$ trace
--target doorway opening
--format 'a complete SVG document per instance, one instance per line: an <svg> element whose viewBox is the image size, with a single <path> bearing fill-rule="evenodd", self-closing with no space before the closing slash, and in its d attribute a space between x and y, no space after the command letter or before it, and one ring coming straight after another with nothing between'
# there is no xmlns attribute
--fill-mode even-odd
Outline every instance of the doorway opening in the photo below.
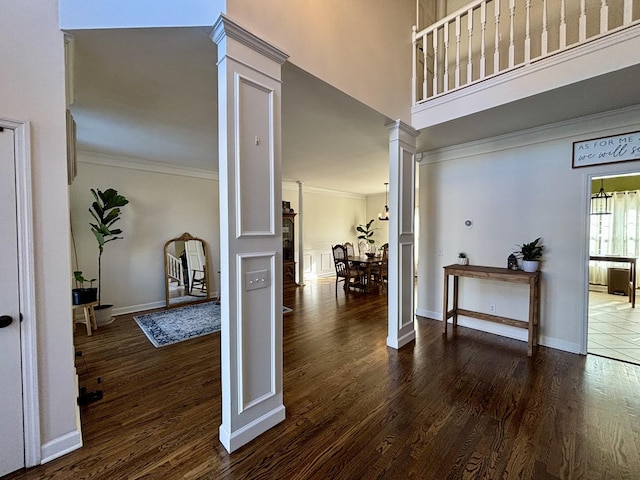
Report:
<svg viewBox="0 0 640 480"><path fill-rule="evenodd" d="M633 363L640 364L640 305L636 300L638 272L636 266L636 260L640 253L640 172L622 175L593 177L591 181L591 201L589 237L589 275L588 332L587 353Z"/></svg>

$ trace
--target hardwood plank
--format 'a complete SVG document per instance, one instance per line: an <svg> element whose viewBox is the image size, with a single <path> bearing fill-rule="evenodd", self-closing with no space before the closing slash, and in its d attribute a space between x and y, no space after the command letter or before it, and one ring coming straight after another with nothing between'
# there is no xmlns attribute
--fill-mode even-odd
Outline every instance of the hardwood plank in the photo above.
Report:
<svg viewBox="0 0 640 480"><path fill-rule="evenodd" d="M427 479L640 479L640 367L599 357L582 357L539 346L532 358L524 356L527 343L459 327L455 336L443 337L441 322L417 317L415 342L398 351L386 347L386 296L335 291L333 279L314 282L285 294L285 304L295 310L284 316L284 399L288 418L250 444L229 456L218 441L220 418L220 334L214 334L158 349L152 346L129 315L120 317L111 325L99 328L90 338L81 328L75 334L76 347L83 352L76 360L82 386L104 390L104 399L81 408L85 447L47 464L10 475L4 479L323 479L404 478Z"/></svg>

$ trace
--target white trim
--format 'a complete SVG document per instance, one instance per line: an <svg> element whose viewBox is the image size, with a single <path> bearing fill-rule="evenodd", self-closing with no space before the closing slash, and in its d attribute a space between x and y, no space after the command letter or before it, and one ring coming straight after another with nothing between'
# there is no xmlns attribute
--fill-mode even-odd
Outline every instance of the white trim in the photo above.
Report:
<svg viewBox="0 0 640 480"><path fill-rule="evenodd" d="M255 35L225 15L221 14L214 26L210 37L217 46L224 37L229 37L257 52L263 56L281 65L288 59L288 55L284 52Z"/></svg>
<svg viewBox="0 0 640 480"><path fill-rule="evenodd" d="M30 123L0 119L0 126L14 131L17 223L18 249L18 263L20 306L22 316L21 333L22 381L25 466L29 467L37 465L41 462L39 389L38 375L36 297L33 247L34 243L33 230L32 195Z"/></svg>
<svg viewBox="0 0 640 480"><path fill-rule="evenodd" d="M631 118L637 118L640 114L640 106L638 105L572 119L511 133L500 135L458 145L422 152L416 155L418 162L422 165L437 163L507 150L516 148L565 139L576 141L583 139L588 139L590 135L603 132L619 133L621 129L632 129L639 124L637 120L623 127L602 129L602 125L606 125L609 119L614 118L618 119L622 115L627 115ZM575 130L571 127L580 126L581 130L580 135L576 135Z"/></svg>
<svg viewBox="0 0 640 480"><path fill-rule="evenodd" d="M53 440L47 443L42 446L42 459L41 463L45 463L54 460L82 447L83 446L82 437L79 431L72 431Z"/></svg>
<svg viewBox="0 0 640 480"><path fill-rule="evenodd" d="M634 39L640 35L640 24L637 20L634 24L609 31L603 36L592 38L585 42L577 45L571 46L564 50L551 52L546 56L534 59L530 62L524 62L517 65L508 70L503 70L494 75L483 78L467 84L456 90L443 92L436 96L425 99L412 107L411 114L415 115L433 108L474 95L485 90L496 87L513 80L554 66L613 46Z"/></svg>
<svg viewBox="0 0 640 480"><path fill-rule="evenodd" d="M149 303L134 305L116 308L114 308L112 312L114 316L128 314L143 311L166 307L166 299L161 301L149 302Z"/></svg>
<svg viewBox="0 0 640 480"><path fill-rule="evenodd" d="M228 452L232 452L254 439L279 423L285 420L285 407L281 405L246 425L234 431L231 435L223 423L219 430L219 440Z"/></svg>
<svg viewBox="0 0 640 480"><path fill-rule="evenodd" d="M218 172L199 168L182 166L157 162L150 162L130 157L119 156L89 151L79 151L77 154L77 162L82 163L144 171L164 174L207 179L218 181L219 177Z"/></svg>
<svg viewBox="0 0 640 480"><path fill-rule="evenodd" d="M370 195L367 195L321 188L309 186L305 183L303 186L303 193L309 193L322 194L330 196L345 198L362 200L367 198ZM291 180L286 180L282 179L282 190L293 191L298 192L298 188L297 181Z"/></svg>
<svg viewBox="0 0 640 480"><path fill-rule="evenodd" d="M525 342L528 341L528 335L526 331L516 327L512 327L470 318L459 316L458 321L459 326L497 335ZM539 345L576 354L582 354L580 345L572 342L568 342L556 338L541 335L539 338ZM442 312L438 312L417 308L416 315L431 320L442 321Z"/></svg>

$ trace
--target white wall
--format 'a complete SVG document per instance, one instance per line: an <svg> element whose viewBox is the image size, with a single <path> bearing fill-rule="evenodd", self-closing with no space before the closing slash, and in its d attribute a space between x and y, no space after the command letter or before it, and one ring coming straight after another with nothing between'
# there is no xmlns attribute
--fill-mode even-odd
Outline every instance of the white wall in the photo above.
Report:
<svg viewBox="0 0 640 480"><path fill-rule="evenodd" d="M169 168L140 163L133 159L116 160L82 152L79 156L78 175L71 187L71 215L78 256L79 269L85 272L85 278L97 278L97 244L89 225L91 218L88 209L92 201L91 188L114 188L131 202L122 209L121 221L116 225L123 230L123 239L106 244L102 258L102 304L113 303L116 314L164 306L164 243L187 232L206 241L209 247L210 257L209 261L211 289L213 294L219 291L220 248L219 243L219 202L217 177L210 173L176 168Z"/></svg>
<svg viewBox="0 0 640 480"><path fill-rule="evenodd" d="M287 0L229 0L226 5L229 16L255 34L283 50L290 56L289 61L294 64L390 118L409 121L411 97L412 29L416 19L415 0L357 0L353 1L333 0L298 2Z"/></svg>
<svg viewBox="0 0 640 480"><path fill-rule="evenodd" d="M640 107L617 112L563 123L429 153L420 165L420 238L419 253L418 314L442 319L442 266L455 263L458 251L467 252L471 264L503 267L517 244L542 236L545 249L542 267L541 342L546 345L574 352L585 351L588 279L587 274L588 253L587 222L591 175L640 171L639 161L572 170L572 142L640 129ZM526 288L498 282L484 282L461 278L460 303L463 308L488 312L490 304L495 304L498 315L526 320ZM498 328L501 333L523 339L526 331L468 319L467 324L486 330ZM468 218L473 219L473 228L466 228L463 221Z"/></svg>
<svg viewBox="0 0 640 480"><path fill-rule="evenodd" d="M303 227L305 278L312 278L335 275L331 246L349 241L357 246L357 233L355 229L356 225L366 223L367 213L367 201L366 197L359 195L305 187L304 192L303 206L304 222ZM288 182L283 185L283 201L289 201L295 212L299 213L298 197L297 188ZM299 237L299 216L296 216L296 245Z"/></svg>
<svg viewBox="0 0 640 480"><path fill-rule="evenodd" d="M69 264L68 203L66 177L65 104L63 35L57 24L57 2L46 0L21 1L10 0L2 2L0 21L0 116L15 120L32 122L31 149L34 228L35 285L36 289L39 381L41 418L41 437L44 458L61 453L61 449L78 447L80 439L76 427L76 401L74 357L71 323Z"/></svg>

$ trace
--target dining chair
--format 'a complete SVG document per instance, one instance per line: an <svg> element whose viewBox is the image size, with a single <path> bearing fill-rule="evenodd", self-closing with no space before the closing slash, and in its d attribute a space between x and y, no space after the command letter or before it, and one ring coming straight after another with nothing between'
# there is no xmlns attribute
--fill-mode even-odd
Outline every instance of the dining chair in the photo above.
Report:
<svg viewBox="0 0 640 480"><path fill-rule="evenodd" d="M382 252L380 264L372 267L371 271L373 279L373 281L377 283L382 290L385 290L386 286L386 283L388 283L388 243L381 247Z"/></svg>
<svg viewBox="0 0 640 480"><path fill-rule="evenodd" d="M335 292L337 297L337 286L340 281L344 282L344 288L345 292L348 292L351 286L357 281L359 277L358 273L352 270L347 259L347 249L342 245L336 245L332 247L336 276Z"/></svg>

